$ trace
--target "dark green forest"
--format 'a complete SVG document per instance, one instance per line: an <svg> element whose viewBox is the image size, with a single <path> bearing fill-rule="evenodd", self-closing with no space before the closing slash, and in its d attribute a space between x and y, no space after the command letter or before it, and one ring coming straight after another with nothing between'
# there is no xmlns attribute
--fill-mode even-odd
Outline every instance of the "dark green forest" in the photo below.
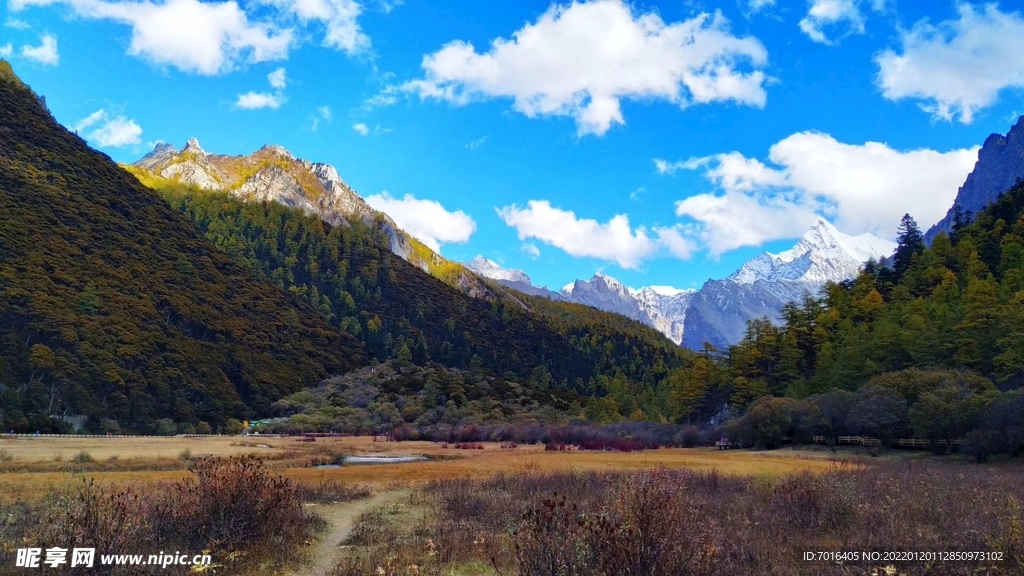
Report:
<svg viewBox="0 0 1024 576"><path fill-rule="evenodd" d="M369 359L357 340L329 325L318 311L240 266L196 231L189 221L105 156L53 120L44 103L6 69L0 76L0 417L6 430L51 432L70 428L64 416L85 416L89 430L152 432L159 419L220 427L230 418L242 419L267 412L274 401L331 375L367 364Z"/></svg>

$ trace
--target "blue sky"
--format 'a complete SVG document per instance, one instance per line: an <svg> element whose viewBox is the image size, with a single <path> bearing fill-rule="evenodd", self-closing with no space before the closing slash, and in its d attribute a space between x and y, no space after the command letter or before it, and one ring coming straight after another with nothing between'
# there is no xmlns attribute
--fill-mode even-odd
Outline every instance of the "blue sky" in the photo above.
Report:
<svg viewBox="0 0 1024 576"><path fill-rule="evenodd" d="M208 152L246 154L267 143L281 144L300 157L331 163L354 189L453 260L467 260L478 254L529 273L537 283L556 287L602 270L631 286L668 285L686 288L729 274L754 254L785 249L821 214L849 234L871 232L892 239L901 214L910 211L925 228L942 216L976 159L976 149L991 132L1005 133L1024 108L1024 2L916 2L888 0L784 0L547 2L532 0L268 0L201 2L197 0L2 0L0 53L47 102L56 117L119 162L133 162L159 140L179 146L196 136Z"/></svg>

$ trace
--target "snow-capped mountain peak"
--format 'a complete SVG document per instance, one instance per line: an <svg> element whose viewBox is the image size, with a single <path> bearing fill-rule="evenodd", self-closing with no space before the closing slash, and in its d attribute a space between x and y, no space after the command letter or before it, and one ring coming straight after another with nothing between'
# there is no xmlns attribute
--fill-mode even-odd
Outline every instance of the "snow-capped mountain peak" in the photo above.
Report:
<svg viewBox="0 0 1024 576"><path fill-rule="evenodd" d="M895 243L868 233L852 236L841 232L827 220L819 218L792 248L777 254L766 252L748 261L728 279L741 284L752 284L759 280L772 282L787 280L800 282L816 288L828 282L839 282L855 275L868 259L879 259L892 254L896 247Z"/></svg>
<svg viewBox="0 0 1024 576"><path fill-rule="evenodd" d="M627 294L629 292L623 284L616 279L612 277L599 272L596 272L589 283L593 284L597 282L603 283L607 288L621 294Z"/></svg>
<svg viewBox="0 0 1024 576"><path fill-rule="evenodd" d="M527 274L520 270L504 268L496 262L486 258L481 255L478 255L465 265L467 268L484 277L496 280L502 280L514 282L521 282L531 286L532 283L530 278Z"/></svg>

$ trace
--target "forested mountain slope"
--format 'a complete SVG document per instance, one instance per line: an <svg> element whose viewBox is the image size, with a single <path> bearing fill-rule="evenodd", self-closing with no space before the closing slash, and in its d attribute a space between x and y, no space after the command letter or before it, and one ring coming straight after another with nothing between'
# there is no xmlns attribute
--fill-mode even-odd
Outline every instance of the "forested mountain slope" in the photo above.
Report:
<svg viewBox="0 0 1024 576"><path fill-rule="evenodd" d="M363 341L369 353L381 360L405 356L420 366L430 360L450 367L467 368L475 358L485 371L499 376L509 372L543 387L559 388L589 395L602 395L616 375L638 386L638 390L652 390L671 369L683 366L690 355L652 329L619 316L585 307L514 293L491 300L470 297L394 255L384 232L355 217L333 227L316 216L272 202L244 202L226 193L209 192L181 185L166 185L162 191L170 204L189 217L217 246L314 306L335 325ZM496 293L508 289L493 284Z"/></svg>
<svg viewBox="0 0 1024 576"><path fill-rule="evenodd" d="M727 387L735 399L748 402L765 393L801 397L834 389L857 390L878 375L909 369L949 369L972 372L995 383L1003 391L1021 388L1024 383L1024 184L1020 181L978 214L972 223L955 227L949 236L941 232L927 248L915 222L908 215L903 220L897 251L888 266L870 264L855 280L829 287L824 300L809 298L801 305L790 305L783 311L784 325L777 327L761 320L750 323L745 339L717 364L719 387Z"/></svg>
<svg viewBox="0 0 1024 576"><path fill-rule="evenodd" d="M36 96L14 77L6 63L0 78L0 415L5 429L50 431L62 427L59 417L86 416L88 428L151 430L161 417L188 423L206 422L216 428L232 417L240 419L266 412L273 401L330 375L366 364L367 357L358 341L328 324L318 311L240 266L201 235L191 223L108 158L59 125Z"/></svg>

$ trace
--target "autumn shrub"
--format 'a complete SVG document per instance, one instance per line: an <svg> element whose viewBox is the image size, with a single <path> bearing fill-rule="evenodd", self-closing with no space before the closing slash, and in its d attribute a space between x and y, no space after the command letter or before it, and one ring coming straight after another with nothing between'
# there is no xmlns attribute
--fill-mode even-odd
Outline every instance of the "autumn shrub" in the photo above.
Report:
<svg viewBox="0 0 1024 576"><path fill-rule="evenodd" d="M39 524L26 534L26 540L41 548L58 546L69 550L78 547L95 549L97 554L148 553L160 545L153 532L149 515L154 497L143 488L131 486L116 488L97 485L94 481L83 479L73 487L59 490L49 495L40 507ZM137 567L111 566L98 569L101 573L116 574L142 573Z"/></svg>
<svg viewBox="0 0 1024 576"><path fill-rule="evenodd" d="M804 550L983 550L1003 553L1003 560L987 562L909 563L899 565L899 575L1019 575L1024 567L1024 514L1019 503L1024 499L1024 476L1016 466L979 467L962 462L940 463L892 463L826 472L742 477L709 472L651 470L640 472L585 472L500 474L488 480L447 480L430 483L422 490L420 503L433 509L407 538L381 528L377 517L367 517L365 528L376 563L353 564L345 574L372 573L378 565L393 574L412 574L412 564L423 573L461 573L456 567L486 563L494 573L525 576L592 574L598 576L679 574L689 576L718 576L749 574L850 576L885 572L880 564L803 561Z"/></svg>
<svg viewBox="0 0 1024 576"><path fill-rule="evenodd" d="M587 523L586 518L577 503L568 501L564 495L560 496L556 494L541 501L538 505L523 514L520 528L513 533L516 558L521 574L528 575L571 576L589 576L596 573L596 560L586 540L584 527Z"/></svg>
<svg viewBox="0 0 1024 576"><path fill-rule="evenodd" d="M699 427L691 425L685 425L682 429L673 439L676 445L687 448L692 448L702 444L702 435Z"/></svg>
<svg viewBox="0 0 1024 576"><path fill-rule="evenodd" d="M634 575L665 576L698 572L712 560L713 550L710 546L710 526L707 520L696 517L696 510L686 497L684 476L663 470L623 476L607 491L607 503L594 510L560 493L548 497L524 513L513 537L520 574L527 575L556 574L561 575L592 574L629 576Z"/></svg>
<svg viewBox="0 0 1024 576"><path fill-rule="evenodd" d="M72 486L55 490L33 507L31 516L38 522L22 522L13 530L0 519L0 538L8 549L7 540L14 538L19 546L75 548L95 548L97 554L149 554L177 550L190 553L209 551L215 562L243 573L250 567L267 563L278 564L296 558L299 545L309 539L318 519L303 512L298 490L290 481L269 473L258 459L248 457L237 460L197 459L191 466L193 477L171 484L110 486L83 479ZM326 484L307 488L307 495L340 499L364 497L361 489ZM174 573L185 568L152 569L136 566L95 567L99 573L116 574Z"/></svg>
<svg viewBox="0 0 1024 576"><path fill-rule="evenodd" d="M455 449L468 450L481 450L484 448L482 444L477 442L459 442L453 445Z"/></svg>
<svg viewBox="0 0 1024 576"><path fill-rule="evenodd" d="M219 550L230 551L252 549L263 555L279 559L289 557L297 545L310 538L308 519L302 508L298 490L292 482L268 471L261 460L251 457L235 460L204 458L195 460L190 467L193 477L174 483L167 487L166 494L150 512L155 536L159 542L180 542L183 547L196 550L213 545Z"/></svg>

